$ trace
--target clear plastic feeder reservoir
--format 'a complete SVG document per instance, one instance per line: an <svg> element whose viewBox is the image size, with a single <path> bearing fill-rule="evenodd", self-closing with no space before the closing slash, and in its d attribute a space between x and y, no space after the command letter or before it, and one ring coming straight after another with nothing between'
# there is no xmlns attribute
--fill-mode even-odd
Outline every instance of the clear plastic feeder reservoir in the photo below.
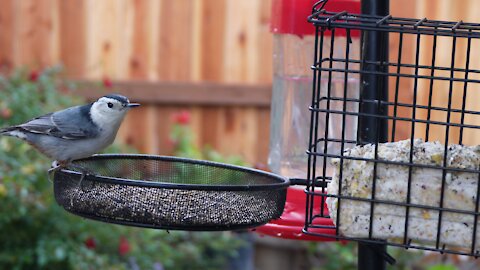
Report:
<svg viewBox="0 0 480 270"><path fill-rule="evenodd" d="M311 105L313 72L310 67L314 65L315 28L312 24L307 22L307 18L311 13L316 0L273 0L271 29L274 35L273 66L274 74L273 85L269 163L270 168L274 172L290 178L305 178L307 169L307 157L306 153L309 143L310 122L311 116L309 109ZM360 52L360 33L351 31L349 39L346 33L338 31L333 33L325 28L322 49L322 59L315 60L315 62L322 61L321 68L344 69L344 63L330 61L331 58L345 58L345 44L350 41L350 58L358 61ZM322 71L320 81L320 99L328 94L332 97L337 96L343 98L345 77L345 72ZM350 0L336 0L328 2L328 11L347 11L356 14L360 13L360 1ZM330 130L328 132L330 138L340 138L342 115L338 114L330 114L328 118ZM347 83L348 97L357 98L359 94L359 74L348 74ZM347 116L345 140L356 140L356 134L357 118ZM327 120L325 113L319 113L317 132L325 133L325 124ZM328 104L332 110L337 107L341 112L344 100ZM337 149L335 145L328 145L328 151L339 155L339 143ZM352 102L346 102L348 111L357 111L356 105ZM328 80L328 72L332 72L331 81ZM327 103L318 106L326 108ZM335 38L332 44L332 33ZM324 164L317 160L317 164ZM317 148L316 151L324 151Z"/></svg>

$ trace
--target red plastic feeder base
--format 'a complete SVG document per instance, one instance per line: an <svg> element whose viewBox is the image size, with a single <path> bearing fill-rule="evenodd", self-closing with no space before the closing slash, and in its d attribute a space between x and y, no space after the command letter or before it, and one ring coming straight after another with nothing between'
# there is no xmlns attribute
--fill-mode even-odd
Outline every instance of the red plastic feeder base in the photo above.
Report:
<svg viewBox="0 0 480 270"><path fill-rule="evenodd" d="M282 238L298 240L317 241L335 241L335 238L316 236L304 234L302 230L305 224L306 199L307 197L303 189L288 187L286 202L283 214L279 219L273 220L267 224L256 228L255 232L261 235L265 235ZM308 232L326 234L335 236L335 229L314 229L310 228ZM320 225L333 226L333 222L328 218L316 218L313 224ZM320 209L321 200L321 196L315 196L314 201L314 214L318 214ZM326 204L324 204L324 213L328 214L328 210Z"/></svg>

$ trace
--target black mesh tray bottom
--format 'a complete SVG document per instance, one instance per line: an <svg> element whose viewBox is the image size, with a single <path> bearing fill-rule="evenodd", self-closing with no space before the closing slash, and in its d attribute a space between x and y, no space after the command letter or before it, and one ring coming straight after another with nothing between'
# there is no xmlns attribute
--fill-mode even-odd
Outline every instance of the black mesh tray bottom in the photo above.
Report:
<svg viewBox="0 0 480 270"><path fill-rule="evenodd" d="M225 189L225 184L247 184L254 187L256 183L267 183L278 184L280 180L259 174L253 174L247 171L236 172L229 169L204 165L186 164L179 162L166 162L172 164L156 164L165 162L158 160L145 160L109 159L92 162L83 162L79 164L94 172L100 171L102 175L110 177L133 176L138 168L148 168L149 173L144 173L142 181L130 181L105 179L101 177L87 175L80 185L80 174L72 171L59 171L55 173L54 184L55 198L58 204L64 207L69 212L85 217L113 223L155 228L193 230L223 230L249 228L264 224L270 220L280 217L283 211L286 195L286 186L281 188L242 190L216 190L219 184ZM169 188L147 185L159 183L160 179L163 185L191 182L195 185L199 184L216 183L211 185L212 190L202 190ZM188 176L190 169L196 170Z"/></svg>

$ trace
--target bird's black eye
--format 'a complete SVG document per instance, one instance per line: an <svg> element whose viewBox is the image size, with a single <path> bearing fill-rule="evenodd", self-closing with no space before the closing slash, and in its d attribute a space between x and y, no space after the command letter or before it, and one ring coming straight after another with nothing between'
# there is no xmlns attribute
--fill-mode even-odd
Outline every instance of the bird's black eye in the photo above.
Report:
<svg viewBox="0 0 480 270"><path fill-rule="evenodd" d="M107 102L107 106L110 108L114 107L113 106L113 103L109 102L108 104Z"/></svg>

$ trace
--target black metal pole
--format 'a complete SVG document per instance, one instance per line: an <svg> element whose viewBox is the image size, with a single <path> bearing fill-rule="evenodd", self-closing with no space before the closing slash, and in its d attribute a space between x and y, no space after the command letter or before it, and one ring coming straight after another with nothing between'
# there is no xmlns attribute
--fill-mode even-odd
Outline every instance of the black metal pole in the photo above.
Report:
<svg viewBox="0 0 480 270"><path fill-rule="evenodd" d="M373 244L358 242L358 264L357 268L360 270L382 270L386 269L386 257L383 255L387 254L386 245L380 244Z"/></svg>
<svg viewBox="0 0 480 270"><path fill-rule="evenodd" d="M388 66L380 64L388 61L388 33L379 31L363 31L361 44L362 62L361 70L366 71L380 71L384 72L388 71ZM388 101L388 76L383 76L361 73L361 77L360 96L361 100L371 100L368 102L362 102L359 109L361 113L384 115L388 114L388 107L381 105L380 101ZM386 119L381 119L374 117L359 117L358 121L358 141L360 144L371 143L386 142L388 138L388 123ZM358 242L358 270L382 270L386 269L386 262L385 258L386 250L386 245L382 244L369 244ZM386 16L389 14L389 0L362 0L361 5L362 14ZM377 102L370 102L374 99Z"/></svg>
<svg viewBox="0 0 480 270"><path fill-rule="evenodd" d="M361 69L365 71L380 71L387 72L389 66L378 64L388 60L388 33L379 31L363 31L362 36L362 46L361 50L362 56L362 64ZM387 142L388 130L388 124L386 119L380 119L368 116L359 117L358 132L359 142L363 144L368 143L383 142ZM360 95L361 99L369 100L388 101L388 77L374 74L368 74L362 73L360 78L361 82L360 89ZM386 16L389 12L389 0L362 0L361 4L362 14ZM360 105L360 111L364 113L384 115L388 113L386 106L380 106L373 102L365 102ZM368 64L373 62L377 64Z"/></svg>

